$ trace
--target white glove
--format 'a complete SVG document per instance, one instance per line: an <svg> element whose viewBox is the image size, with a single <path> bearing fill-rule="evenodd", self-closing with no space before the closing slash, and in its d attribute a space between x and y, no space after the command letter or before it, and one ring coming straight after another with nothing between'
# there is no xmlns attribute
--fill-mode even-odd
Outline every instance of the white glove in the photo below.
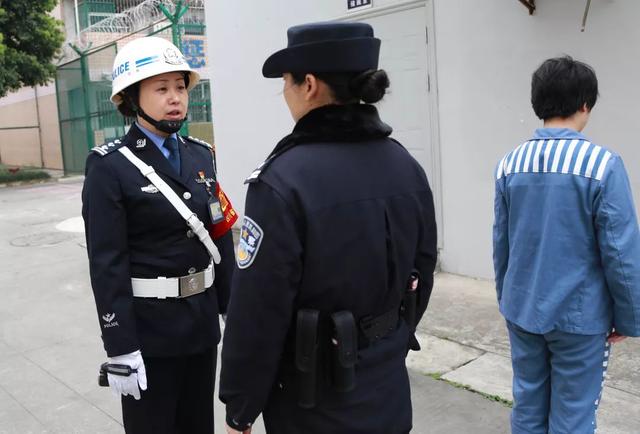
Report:
<svg viewBox="0 0 640 434"><path fill-rule="evenodd" d="M136 400L140 400L140 390L147 390L147 382L145 366L141 354L140 349L131 353L113 357L108 359L108 364L116 364L127 365L138 371L133 373L128 376L122 376L108 373L108 378L109 384L114 394L118 396L121 394L125 396L129 395L133 396Z"/></svg>

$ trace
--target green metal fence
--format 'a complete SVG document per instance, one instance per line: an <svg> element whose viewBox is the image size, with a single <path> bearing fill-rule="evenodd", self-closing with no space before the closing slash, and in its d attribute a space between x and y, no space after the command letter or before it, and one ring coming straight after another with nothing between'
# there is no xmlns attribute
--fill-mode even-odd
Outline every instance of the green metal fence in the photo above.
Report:
<svg viewBox="0 0 640 434"><path fill-rule="evenodd" d="M154 35L176 42L180 45L184 34L187 61L195 68L198 69L201 55L202 47L190 40L188 35L204 34L204 26L182 26L169 23L164 27L151 32L149 28L139 33L130 35L116 43L97 49L78 53L80 58L57 68L56 86L63 160L66 173L83 173L87 153L92 147L123 136L129 128L131 121L123 118L110 101L111 87L111 70L118 48L133 38ZM210 88L208 80L202 80L190 93L190 98L187 121L181 130L181 134L191 134L208 141L213 141L213 131L211 113Z"/></svg>
<svg viewBox="0 0 640 434"><path fill-rule="evenodd" d="M126 130L124 120L114 108L109 99L110 95L111 83L105 76L110 71L111 66L105 69L104 65L112 64L116 54L116 45L114 44L88 54L83 52L79 59L59 67L57 71L56 86L63 159L65 172L83 172L86 158L89 149L106 141L122 136Z"/></svg>
<svg viewBox="0 0 640 434"><path fill-rule="evenodd" d="M114 0L80 0L78 3L78 18L81 30L102 20L106 17L115 13L116 12L116 8Z"/></svg>
<svg viewBox="0 0 640 434"><path fill-rule="evenodd" d="M82 170L84 163L81 159L86 158L87 125L84 118L85 114L84 105L84 91L82 87L82 73L81 60L77 60L57 68L56 87L62 149L62 154L65 171L78 172Z"/></svg>

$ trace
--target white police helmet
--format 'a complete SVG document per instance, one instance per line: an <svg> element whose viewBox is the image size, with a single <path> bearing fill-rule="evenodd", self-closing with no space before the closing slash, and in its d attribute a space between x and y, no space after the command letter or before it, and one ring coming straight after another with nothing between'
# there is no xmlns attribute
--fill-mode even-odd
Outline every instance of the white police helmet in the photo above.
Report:
<svg viewBox="0 0 640 434"><path fill-rule="evenodd" d="M159 37L149 36L133 40L125 45L117 54L114 63L112 74L112 88L111 101L118 106L122 101L121 92L130 86L152 76L170 72L185 72L189 74L187 90L191 90L200 79L199 73L193 71L178 48L169 41Z"/></svg>

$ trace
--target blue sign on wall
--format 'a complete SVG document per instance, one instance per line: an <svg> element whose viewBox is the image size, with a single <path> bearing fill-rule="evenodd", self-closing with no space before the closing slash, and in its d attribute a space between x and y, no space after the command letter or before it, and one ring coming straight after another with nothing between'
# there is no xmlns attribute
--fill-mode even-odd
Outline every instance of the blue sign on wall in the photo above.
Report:
<svg viewBox="0 0 640 434"><path fill-rule="evenodd" d="M191 68L196 69L206 66L206 59L205 48L203 39L189 38L183 37L181 43L184 55L188 63Z"/></svg>

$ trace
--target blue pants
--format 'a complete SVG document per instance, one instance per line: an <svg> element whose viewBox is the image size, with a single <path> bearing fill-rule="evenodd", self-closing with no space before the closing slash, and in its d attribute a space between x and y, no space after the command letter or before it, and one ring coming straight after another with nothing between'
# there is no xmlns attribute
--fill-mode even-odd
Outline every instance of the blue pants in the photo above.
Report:
<svg viewBox="0 0 640 434"><path fill-rule="evenodd" d="M596 413L600 400L609 358L610 346L607 342L607 334L593 335L580 335L557 331L553 331L542 335L530 333L512 323L507 321L511 346L513 373L513 388L514 404L511 416L512 434L593 434L596 429Z"/></svg>

